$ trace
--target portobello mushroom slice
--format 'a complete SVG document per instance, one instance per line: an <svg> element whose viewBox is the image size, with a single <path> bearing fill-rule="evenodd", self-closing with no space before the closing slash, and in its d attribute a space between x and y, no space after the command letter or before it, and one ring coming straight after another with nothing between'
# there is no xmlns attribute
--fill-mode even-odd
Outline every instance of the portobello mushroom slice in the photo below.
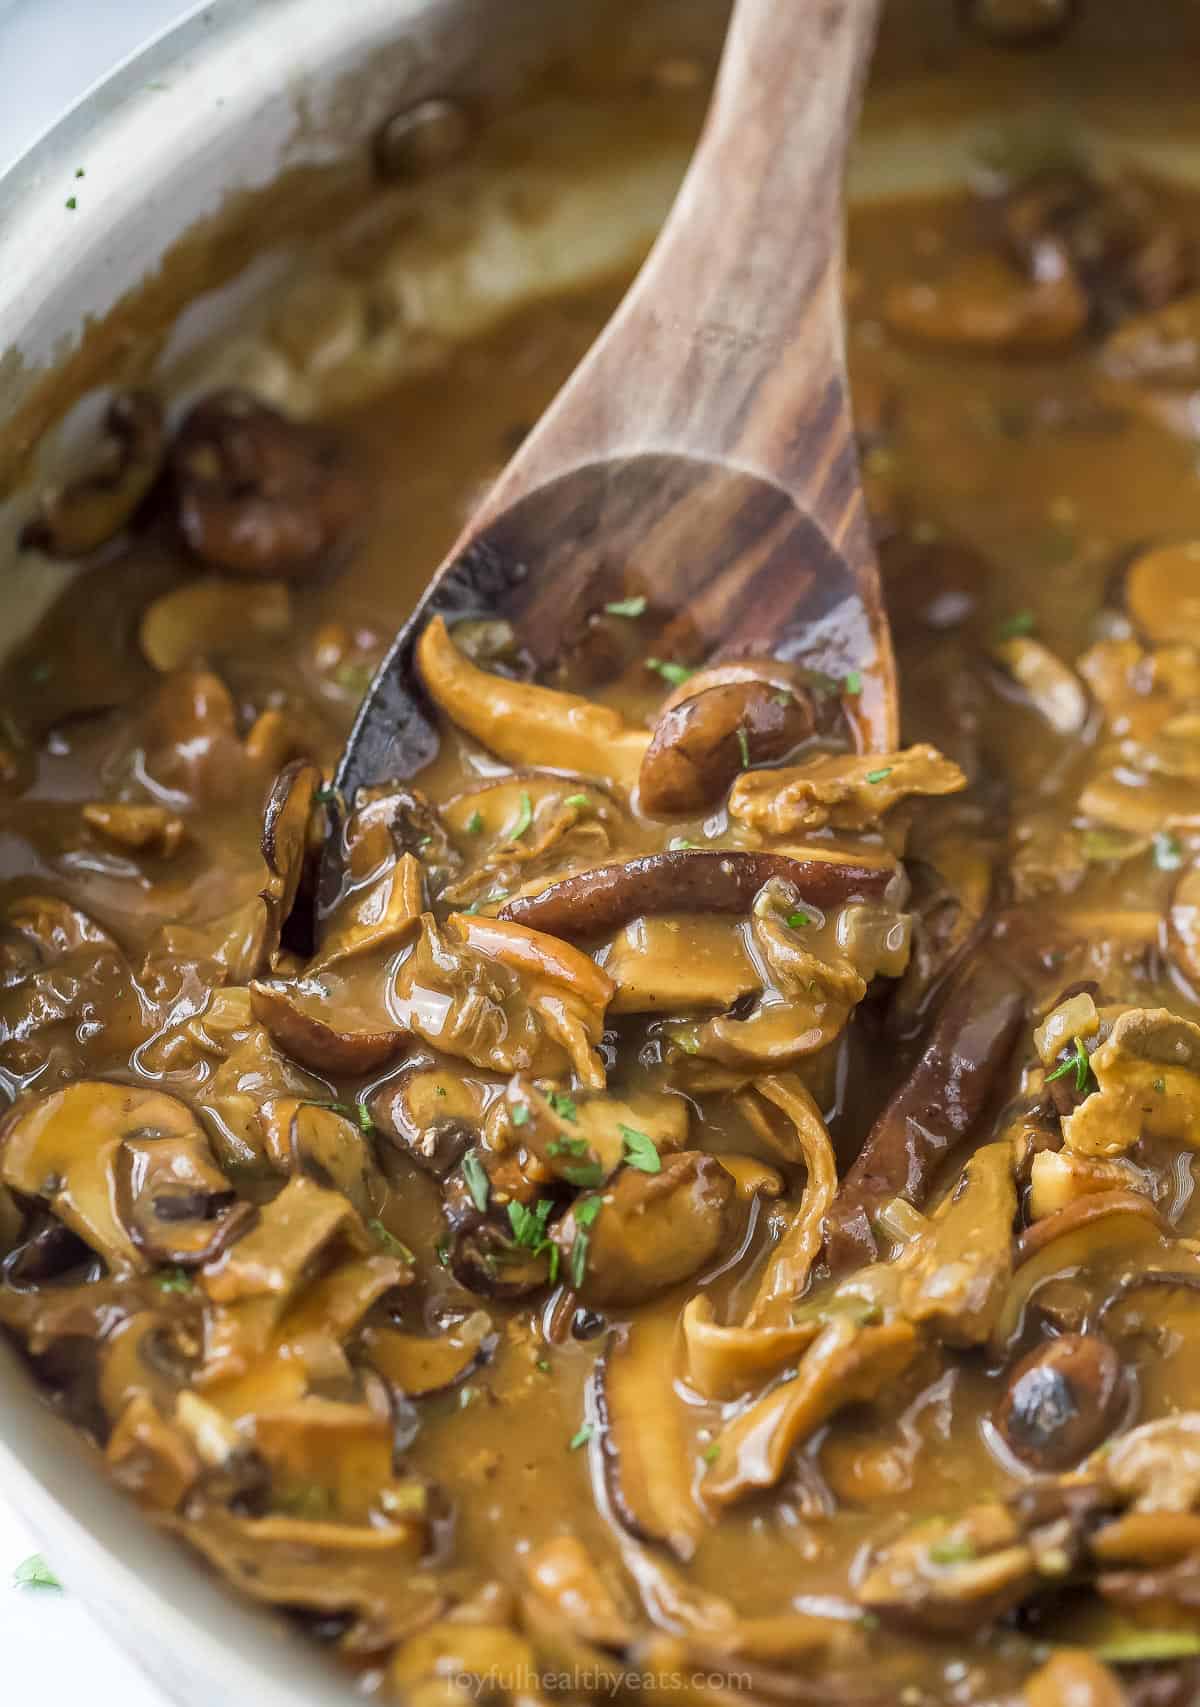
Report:
<svg viewBox="0 0 1200 1707"><path fill-rule="evenodd" d="M639 1539L666 1545L680 1560L692 1557L705 1526L705 1518L691 1488L695 1464L687 1449L680 1404L673 1391L672 1374L676 1357L676 1326L672 1312L661 1311L645 1315L614 1337L594 1373L594 1388L601 1429L600 1447L610 1502L620 1524Z"/></svg>
<svg viewBox="0 0 1200 1707"><path fill-rule="evenodd" d="M663 913L748 913L759 890L773 877L789 883L816 906L827 910L855 899L884 899L896 875L891 864L871 865L837 857L814 857L801 860L785 854L745 850L677 850L663 852L574 874L532 894L515 897L502 906L499 917L565 938L589 938L613 934L636 918Z"/></svg>
<svg viewBox="0 0 1200 1707"><path fill-rule="evenodd" d="M748 827L779 836L802 834L826 827L856 831L868 829L909 796L943 796L961 791L968 782L962 770L926 743L900 751L859 755L828 754L795 766L776 770L746 771L736 780L728 801L731 816ZM815 892L812 899L826 905Z"/></svg>
<svg viewBox="0 0 1200 1707"><path fill-rule="evenodd" d="M631 794L636 787L640 766L650 740L648 733L630 726L610 708L571 694L496 675L477 667L455 644L443 617L437 614L425 627L416 645L416 665L429 695L450 722L510 764L579 774Z"/></svg>

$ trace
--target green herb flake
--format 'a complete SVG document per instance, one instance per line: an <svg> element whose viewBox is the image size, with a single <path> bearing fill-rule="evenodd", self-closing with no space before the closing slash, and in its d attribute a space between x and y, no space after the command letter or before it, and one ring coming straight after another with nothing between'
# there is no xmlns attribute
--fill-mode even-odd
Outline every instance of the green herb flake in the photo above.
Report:
<svg viewBox="0 0 1200 1707"><path fill-rule="evenodd" d="M566 1094L555 1091L550 1091L547 1099L552 1110L561 1118L574 1123L578 1116L577 1106L573 1098Z"/></svg>
<svg viewBox="0 0 1200 1707"><path fill-rule="evenodd" d="M868 784L877 784L883 781L892 774L892 767L885 767L867 773L865 779Z"/></svg>
<svg viewBox="0 0 1200 1707"><path fill-rule="evenodd" d="M772 702L783 707L787 707L793 703L793 696L789 690L780 690L771 696Z"/></svg>
<svg viewBox="0 0 1200 1707"><path fill-rule="evenodd" d="M660 1173L662 1165L658 1150L650 1136L638 1130L619 1123L618 1129L624 1144L624 1159L628 1165L637 1170L649 1174Z"/></svg>
<svg viewBox="0 0 1200 1707"><path fill-rule="evenodd" d="M810 915L803 911L796 911L788 915L787 922L790 929L799 929L807 927L813 923Z"/></svg>
<svg viewBox="0 0 1200 1707"><path fill-rule="evenodd" d="M996 629L996 637L999 642L1031 634L1036 626L1036 618L1034 612L1028 609L1021 609L1000 622Z"/></svg>
<svg viewBox="0 0 1200 1707"><path fill-rule="evenodd" d="M710 1465L716 1462L720 1455L720 1448L719 1444L715 1442L706 1448L702 1455L704 1462Z"/></svg>
<svg viewBox="0 0 1200 1707"><path fill-rule="evenodd" d="M66 199L65 205L67 209L72 211L76 210L78 204L76 195L72 195Z"/></svg>
<svg viewBox="0 0 1200 1707"><path fill-rule="evenodd" d="M972 1542L965 1538L954 1538L950 1537L931 1545L928 1551L928 1557L934 1564L947 1565L972 1561L976 1555L976 1551Z"/></svg>
<svg viewBox="0 0 1200 1707"><path fill-rule="evenodd" d="M450 1242L448 1236L442 1236L436 1243L434 1247L435 1256L439 1266L445 1268L449 1266L451 1254L450 1249Z"/></svg>
<svg viewBox="0 0 1200 1707"><path fill-rule="evenodd" d="M316 1482L297 1482L275 1492L274 1501L276 1508L292 1516L312 1521L320 1521L327 1518L332 1514L334 1502L330 1489Z"/></svg>
<svg viewBox="0 0 1200 1707"><path fill-rule="evenodd" d="M321 787L314 791L313 800L315 804L326 805L340 805L342 800L341 791L331 783Z"/></svg>
<svg viewBox="0 0 1200 1707"><path fill-rule="evenodd" d="M490 1194L490 1183L485 1168L475 1151L471 1150L464 1155L461 1166L463 1175L468 1191L475 1206L481 1214L487 1211Z"/></svg>
<svg viewBox="0 0 1200 1707"><path fill-rule="evenodd" d="M37 1553L28 1557L15 1568L13 1575L13 1586L29 1589L61 1591L63 1585L48 1565L43 1555Z"/></svg>
<svg viewBox="0 0 1200 1707"><path fill-rule="evenodd" d="M598 1196L586 1199L574 1205L573 1212L574 1220L578 1226L589 1227L595 1222L603 1207L603 1198Z"/></svg>
<svg viewBox="0 0 1200 1707"><path fill-rule="evenodd" d="M560 1268L560 1251L558 1246L552 1243L549 1247L548 1257L549 1261L548 1274L549 1284L553 1287L558 1284Z"/></svg>
<svg viewBox="0 0 1200 1707"><path fill-rule="evenodd" d="M1155 836L1153 846L1155 866L1161 871L1177 871L1184 862L1184 848L1179 838L1170 832L1161 832Z"/></svg>
<svg viewBox="0 0 1200 1707"><path fill-rule="evenodd" d="M577 793L566 797L563 804L581 810L588 809L591 805L590 797L583 793Z"/></svg>
<svg viewBox="0 0 1200 1707"><path fill-rule="evenodd" d="M607 614L619 617L638 619L645 613L648 601L645 595L636 595L625 599L606 603L604 609Z"/></svg>
<svg viewBox="0 0 1200 1707"><path fill-rule="evenodd" d="M368 1106L365 1102L360 1101L355 1106L355 1117L361 1132L368 1137L374 1135L376 1128Z"/></svg>
<svg viewBox="0 0 1200 1707"><path fill-rule="evenodd" d="M589 1443L595 1435L595 1425L589 1422L584 1424L569 1441L569 1450L574 1451L578 1450Z"/></svg>
<svg viewBox="0 0 1200 1707"><path fill-rule="evenodd" d="M510 1112L512 1124L519 1127L524 1125L529 1121L530 1115L529 1105L525 1103L516 1103L511 1106Z"/></svg>
<svg viewBox="0 0 1200 1707"><path fill-rule="evenodd" d="M683 837L673 837L670 841L668 845L670 851L679 851L692 849L696 848L698 844Z"/></svg>
<svg viewBox="0 0 1200 1707"><path fill-rule="evenodd" d="M186 1271L178 1267L162 1270L154 1276L154 1283L161 1292L174 1294L186 1294L192 1291L193 1283Z"/></svg>
<svg viewBox="0 0 1200 1707"><path fill-rule="evenodd" d="M51 664L43 659L35 662L29 668L28 675L30 682L35 685L42 685L51 679L53 673Z"/></svg>
<svg viewBox="0 0 1200 1707"><path fill-rule="evenodd" d="M678 686L686 682L697 672L693 669L676 663L649 657L646 661L646 668L655 671L670 684Z"/></svg>
<svg viewBox="0 0 1200 1707"><path fill-rule="evenodd" d="M375 1219L368 1222L368 1228L374 1238L384 1249L411 1264L416 1261L413 1252L400 1240L394 1236L381 1220Z"/></svg>
<svg viewBox="0 0 1200 1707"><path fill-rule="evenodd" d="M748 735L744 728L739 727L736 732L740 755L742 770L749 769L751 762L750 757Z"/></svg>
<svg viewBox="0 0 1200 1707"><path fill-rule="evenodd" d="M80 166L75 169L74 175L76 179L82 179L85 175L85 168Z"/></svg>
<svg viewBox="0 0 1200 1707"><path fill-rule="evenodd" d="M543 1358L537 1360L535 1367L540 1373L549 1374L552 1372L552 1366L549 1360Z"/></svg>
<svg viewBox="0 0 1200 1707"><path fill-rule="evenodd" d="M505 840L512 842L520 840L529 830L533 822L533 809L531 797L528 792L522 792L519 798L519 809L516 817L505 833Z"/></svg>
<svg viewBox="0 0 1200 1707"><path fill-rule="evenodd" d="M586 1274L587 1256L590 1243L589 1234L581 1231L574 1237L570 1257L570 1274L573 1287L577 1290L581 1288Z"/></svg>
<svg viewBox="0 0 1200 1707"><path fill-rule="evenodd" d="M861 694L863 686L863 678L861 672L855 670L847 674L843 680L843 691L846 696L855 697Z"/></svg>
<svg viewBox="0 0 1200 1707"><path fill-rule="evenodd" d="M465 1386L460 1390L459 1397L459 1408L464 1409L470 1406L478 1395L476 1389L470 1386Z"/></svg>
<svg viewBox="0 0 1200 1707"><path fill-rule="evenodd" d="M1081 1038L1077 1037L1073 1040L1072 1051L1064 1061L1045 1077L1045 1082L1050 1083L1064 1077L1072 1071L1075 1076L1075 1088L1081 1095L1097 1088L1097 1084L1091 1070L1088 1052Z"/></svg>
<svg viewBox="0 0 1200 1707"><path fill-rule="evenodd" d="M467 820L465 826L466 832L473 835L479 835L484 830L484 820L480 811L476 809Z"/></svg>
<svg viewBox="0 0 1200 1707"><path fill-rule="evenodd" d="M444 1098L447 1096L447 1092L444 1086L439 1084L435 1088L435 1095L439 1098Z"/></svg>
<svg viewBox="0 0 1200 1707"><path fill-rule="evenodd" d="M548 1153L553 1156L568 1155L578 1157L588 1155L589 1147L587 1139L564 1136L551 1141L547 1147Z"/></svg>
<svg viewBox="0 0 1200 1707"><path fill-rule="evenodd" d="M553 1206L551 1198L540 1198L532 1210L522 1203L515 1201L508 1203L507 1210L510 1225L517 1244L537 1255L547 1248L549 1242L546 1232L547 1219Z"/></svg>
<svg viewBox="0 0 1200 1707"><path fill-rule="evenodd" d="M1183 1629L1157 1630L1131 1630L1091 1649L1094 1657L1103 1662L1117 1665L1159 1662L1200 1654L1200 1632Z"/></svg>

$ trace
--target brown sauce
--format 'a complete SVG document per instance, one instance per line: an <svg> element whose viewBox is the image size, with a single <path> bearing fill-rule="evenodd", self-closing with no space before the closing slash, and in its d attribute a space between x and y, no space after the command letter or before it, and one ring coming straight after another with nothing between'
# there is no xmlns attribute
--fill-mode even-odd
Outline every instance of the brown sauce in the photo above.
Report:
<svg viewBox="0 0 1200 1707"><path fill-rule="evenodd" d="M620 284L531 311L335 430L368 504L318 566L233 580L181 548L178 471L55 606L3 675L6 784L0 803L0 1075L12 1107L0 1132L0 1318L127 1488L248 1593L292 1611L383 1691L458 1702L472 1675L505 1700L540 1693L520 1672L654 1676L654 1690L831 1703L1107 1703L1125 1689L1194 1688L1198 1386L1193 1156L1200 1139L1195 856L1200 844L1200 535L1196 434L1200 204L1162 186L1081 182L1037 210L966 195L859 208L851 221L850 345L864 453L903 681L905 752L857 761L843 713L856 688L758 668L754 720L745 684L695 678L708 692L695 803L650 819L632 794L650 726L688 668L655 669L641 609L597 613L590 641L619 667L532 684L504 634L450 634L422 665L445 718L440 756L411 795L343 804L347 882L306 939L321 786L376 662L480 490L604 324ZM696 855L777 858L741 899L684 906ZM546 736L571 685L606 705L609 721L573 767ZM506 909L576 879L548 936ZM662 877L621 875L602 911L594 870L663 855ZM265 867L259 835L268 794L277 812Z"/></svg>

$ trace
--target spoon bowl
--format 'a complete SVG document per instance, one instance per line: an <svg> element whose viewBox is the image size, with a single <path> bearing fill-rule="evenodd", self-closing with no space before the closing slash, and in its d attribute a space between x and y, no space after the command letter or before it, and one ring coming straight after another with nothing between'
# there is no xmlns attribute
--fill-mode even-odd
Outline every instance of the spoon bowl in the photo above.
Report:
<svg viewBox="0 0 1200 1707"><path fill-rule="evenodd" d="M608 603L637 600L647 653L685 666L768 654L856 685L845 704L854 737L862 750L895 746L898 722L892 650L859 476L844 363L841 298L844 159L877 21L877 0L738 0L704 135L668 222L639 277L604 333L483 502L386 657L359 713L336 780L348 800L363 786L410 777L435 755L438 735L412 659L417 637L431 617L505 619L538 672L548 671Z"/></svg>

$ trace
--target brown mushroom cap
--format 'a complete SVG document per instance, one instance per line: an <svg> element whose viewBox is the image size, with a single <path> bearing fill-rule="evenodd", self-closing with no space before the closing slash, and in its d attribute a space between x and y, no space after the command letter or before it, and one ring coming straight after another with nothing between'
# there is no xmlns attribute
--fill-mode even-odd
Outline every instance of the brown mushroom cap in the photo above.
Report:
<svg viewBox="0 0 1200 1707"><path fill-rule="evenodd" d="M656 913L717 912L748 913L756 894L770 878L783 878L816 906L829 909L853 899L882 899L896 874L887 866L872 866L832 859L799 860L784 854L743 850L684 850L680 848L574 874L530 895L516 897L501 908L499 917L565 938L602 936L615 932L635 918Z"/></svg>
<svg viewBox="0 0 1200 1707"><path fill-rule="evenodd" d="M680 700L673 697L660 714L639 772L638 801L642 810L657 817L694 812L720 797L740 770L782 757L813 731L814 715L810 695L790 688L782 689L762 677L720 683L697 689L691 681L683 686L693 690Z"/></svg>
<svg viewBox="0 0 1200 1707"><path fill-rule="evenodd" d="M1009 1374L995 1420L1005 1443L1017 1458L1038 1470L1063 1470L1077 1463L1110 1433L1120 1398L1120 1362L1114 1347L1097 1335L1067 1334L1036 1347L1016 1364Z"/></svg>
<svg viewBox="0 0 1200 1707"><path fill-rule="evenodd" d="M341 1000L330 1000L323 986L301 980L290 982L277 980L251 982L249 1007L282 1051L303 1066L334 1077L363 1076L384 1065L402 1049L409 1034L403 1028L387 1025Z"/></svg>
<svg viewBox="0 0 1200 1707"><path fill-rule="evenodd" d="M230 389L217 392L195 404L179 428L170 456L180 531L194 555L215 567L249 575L302 577L317 567L341 541L362 510L363 492L336 438L323 429L294 422L245 392Z"/></svg>

